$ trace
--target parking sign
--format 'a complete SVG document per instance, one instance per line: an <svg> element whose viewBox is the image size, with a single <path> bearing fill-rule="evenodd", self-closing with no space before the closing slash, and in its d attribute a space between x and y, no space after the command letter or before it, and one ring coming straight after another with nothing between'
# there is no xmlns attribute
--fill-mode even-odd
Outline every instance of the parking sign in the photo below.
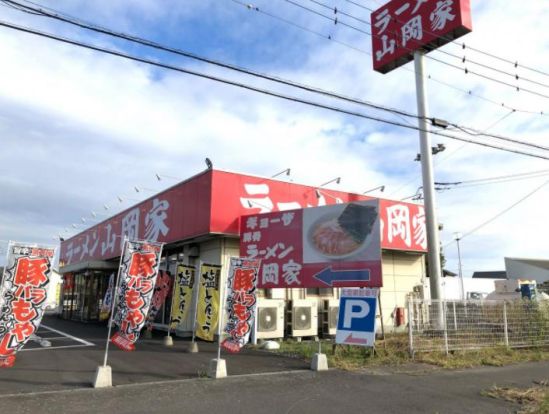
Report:
<svg viewBox="0 0 549 414"><path fill-rule="evenodd" d="M339 316L338 324L336 334L336 343L343 344L366 346L373 346L375 340L376 320L376 316L378 289L347 288L342 290L342 294L340 299Z"/></svg>

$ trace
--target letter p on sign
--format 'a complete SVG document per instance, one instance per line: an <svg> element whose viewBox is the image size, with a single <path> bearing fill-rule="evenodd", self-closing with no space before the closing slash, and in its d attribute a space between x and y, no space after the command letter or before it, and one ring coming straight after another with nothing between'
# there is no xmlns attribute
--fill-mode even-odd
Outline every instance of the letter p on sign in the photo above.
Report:
<svg viewBox="0 0 549 414"><path fill-rule="evenodd" d="M347 329L351 329L353 319L360 319L364 318L368 315L370 311L370 307L368 303L364 300L348 299L345 303L344 322L343 327Z"/></svg>

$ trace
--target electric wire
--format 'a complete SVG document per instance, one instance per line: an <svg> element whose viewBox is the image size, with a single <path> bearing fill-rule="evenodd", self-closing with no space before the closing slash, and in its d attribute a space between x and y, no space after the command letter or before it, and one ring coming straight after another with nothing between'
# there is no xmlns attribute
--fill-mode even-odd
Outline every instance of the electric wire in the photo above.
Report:
<svg viewBox="0 0 549 414"><path fill-rule="evenodd" d="M494 216L466 232L460 237L460 240L468 236L494 221L512 209L532 196L539 191L545 186L549 183L549 179L529 193L522 197L514 203L498 213ZM452 241L447 243L442 247L445 248L454 242Z"/></svg>
<svg viewBox="0 0 549 414"><path fill-rule="evenodd" d="M0 26L46 38L68 44L122 58L129 60L146 64L206 79L248 90L289 101L303 104L361 118L409 129L420 131L427 131L420 128L390 120L376 117L345 109L284 94L207 74L202 72L191 70L165 63L160 62L97 46L52 34L0 20ZM469 139L451 134L444 133L439 131L431 130L431 134L445 137L465 142L469 142L486 147L546 160L549 160L549 156L524 151Z"/></svg>
<svg viewBox="0 0 549 414"><path fill-rule="evenodd" d="M493 71L506 76L512 77L513 79L520 80L537 85L542 87L549 88L549 85L524 77L506 71L468 58L465 56L459 56L453 53L452 53L439 48L432 51L434 52L446 55L458 60L465 64L467 62L485 69ZM371 23L363 19L357 17L333 6L331 6L318 0L308 0L311 2L327 9L334 11L334 15L342 15L357 21L371 27ZM424 29L423 32L427 34L439 36L434 33ZM374 34L369 34L373 37L380 38ZM449 38L442 36L443 39L448 40Z"/></svg>
<svg viewBox="0 0 549 414"><path fill-rule="evenodd" d="M371 52L356 47L345 42L340 41L336 39L331 35L327 36L321 33L300 25L294 22L267 11L262 8L248 4L238 0L231 0L231 1L244 7L251 11L254 11L297 28L304 31L331 41L365 55L372 57ZM455 86L436 79L432 75L428 75L427 78L432 81L438 83L467 95L471 97L480 99L497 106L500 106L520 113L531 114L536 114L544 116L549 116L549 114L542 111L537 111L522 109L515 107L511 107L505 104L484 97L475 93L471 90L464 90ZM401 69L413 74L414 70L406 66L401 67Z"/></svg>
<svg viewBox="0 0 549 414"><path fill-rule="evenodd" d="M167 46L145 39L136 36L114 31L110 29L57 14L38 9L32 9L33 12L43 13L44 16L65 22L86 29L126 40L200 61L263 79L279 83L304 90L308 92L320 94L345 101L360 105L364 105L378 110L387 111L401 117L404 116L419 119L418 115L406 111L377 104L367 101L339 94L308 85L303 84L263 73L256 72L246 68L211 59L186 51ZM549 147L501 136L486 135L482 132L470 127L465 127L452 123L451 125L458 127L464 132L472 135L479 136L483 135L495 138L512 143L549 151ZM11 0L2 0L3 3L7 1L11 3Z"/></svg>
<svg viewBox="0 0 549 414"><path fill-rule="evenodd" d="M464 42L459 42L453 39L445 38L448 42L457 46L464 50L468 49L472 51L477 53L482 54L496 60L512 65L516 68L520 67L538 74L549 77L549 73L527 65L519 64L518 60L512 60L498 56L490 52L487 52L477 48L469 46ZM373 13L375 10L369 7L363 5L352 0L344 0L358 7L369 11ZM381 3L376 1L378 4L382 5Z"/></svg>

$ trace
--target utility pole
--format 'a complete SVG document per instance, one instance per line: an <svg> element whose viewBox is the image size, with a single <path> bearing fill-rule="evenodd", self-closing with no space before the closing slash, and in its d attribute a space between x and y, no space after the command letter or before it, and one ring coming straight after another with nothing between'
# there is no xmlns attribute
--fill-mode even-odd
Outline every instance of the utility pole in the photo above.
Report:
<svg viewBox="0 0 549 414"><path fill-rule="evenodd" d="M462 270L462 266L460 248L460 243L459 243L462 236L462 234L460 233L454 233L454 237L456 241L457 245L458 257L458 272L460 281L461 291L461 300L465 300L465 292L463 279Z"/></svg>

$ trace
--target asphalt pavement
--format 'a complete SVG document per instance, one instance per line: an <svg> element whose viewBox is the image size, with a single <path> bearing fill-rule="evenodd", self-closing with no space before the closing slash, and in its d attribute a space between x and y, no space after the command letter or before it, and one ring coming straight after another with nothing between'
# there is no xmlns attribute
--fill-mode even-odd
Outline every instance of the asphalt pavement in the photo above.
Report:
<svg viewBox="0 0 549 414"><path fill-rule="evenodd" d="M205 377L210 360L216 357L216 344L199 343L199 353L191 354L186 352L189 341L176 338L174 347L165 347L162 342L163 333L138 342L136 351L129 353L111 347L109 363L112 367L114 387L94 390L91 386L96 367L102 363L106 334L106 327L64 321L50 317L45 319L37 339L31 342L18 357L14 368L0 370L0 413L101 413L105 412L128 413L207 413L218 412L241 413L404 413L515 413L518 405L484 396L480 393L494 385L524 388L532 386L534 381L549 381L549 362L519 364L503 367L486 367L474 369L449 371L416 364L390 369L383 368L359 372L348 372L334 369L324 372L309 371L309 364L303 361L263 351L245 350L239 354L222 354L227 362L228 377L224 379L210 379Z"/></svg>

